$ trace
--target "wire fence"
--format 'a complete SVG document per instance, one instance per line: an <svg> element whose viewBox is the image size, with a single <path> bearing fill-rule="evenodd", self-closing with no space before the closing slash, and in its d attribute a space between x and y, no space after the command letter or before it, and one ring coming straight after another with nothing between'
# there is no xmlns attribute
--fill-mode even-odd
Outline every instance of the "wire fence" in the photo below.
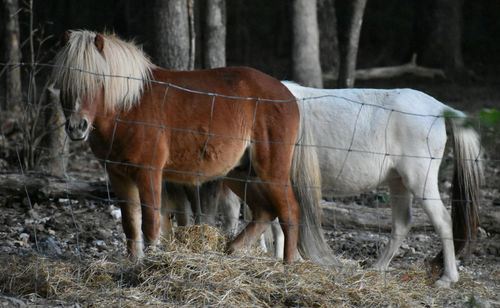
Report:
<svg viewBox="0 0 500 308"><path fill-rule="evenodd" d="M113 133L105 158L96 158L82 145L72 145L69 154L61 151L59 160L68 159L69 165L63 180L47 176L45 191L30 181L30 177L39 178L40 174L26 170L24 131L12 129L7 135L2 132L4 170L5 177L19 175L22 192L13 197L14 201L8 206L8 195L1 200L6 205L25 218L18 231L19 241L8 240L10 231L4 230L4 256L19 256L30 254L43 258L33 258L29 265L33 289L16 293L7 287L6 281L12 282L22 276L17 272L7 278L3 272L3 292L21 297L31 294L35 303L45 297L57 298L61 296L56 287L49 284L45 274L52 271L52 275L56 274L55 265L49 266L44 257L59 259L77 257L73 267L63 269L78 274L71 276L77 289L87 287L88 280L97 285L115 283L118 288L97 291L99 300L86 302L81 296L75 296L75 301L84 304L102 304L106 302L100 298L114 299L114 305L127 306L136 304L193 305L230 305L235 304L223 301L232 293L244 294L256 303L287 305L313 305L318 303L289 279L299 270L300 265L292 266L293 270L283 270L278 283L282 288L278 291L256 290L242 283L235 284L235 279L214 278L214 262L222 267L236 267L235 262L255 266L255 260L265 263L267 270L276 265L276 259L263 254L225 255L224 250L211 248L213 235L209 229L200 228L199 239L202 249L198 251L178 250L165 243L159 246L173 253L168 258L153 249L147 256L140 270L129 264L125 251L125 241L119 222L119 205L125 200L117 200L104 170L110 165L158 171L152 163L145 165L111 158L110 154L116 140ZM421 204L427 202L443 202L449 211L452 201L470 202L470 200L453 200L445 193L428 195L427 183L438 183L435 165L442 165L443 173L450 174L451 160L439 152L439 133L444 120L457 116L442 112L414 112L415 108L399 109L383 104L378 104L360 96L358 100L334 93L299 97L295 100L275 100L258 97L241 97L197 90L155 80L148 80L147 84L156 84L164 87L162 106L168 103L170 89L207 97L210 105L209 131L174 127L166 123L124 120L119 116L97 115L113 121L115 132L117 124L132 127L148 127L159 129L151 149L154 158L160 142L160 135L164 132L195 135L206 138L199 160L199 164L204 161L211 138L244 142L251 146L259 143L288 146L302 147L315 152L322 168L321 172L331 172L332 183L339 183L338 187L328 187L329 193L340 198L334 199L334 207L343 201L342 196L346 193L362 193L368 190L371 203L365 208L355 207L358 211L372 213L366 209L375 208L374 213L383 212L389 201L400 203L398 199L408 202L408 195L393 189L388 192L387 185L390 169L396 170L396 166L389 167L394 159L400 164L424 160L426 164L419 163L414 166L427 166L425 170L412 169L420 174L422 193L412 191L414 200ZM305 142L300 138L293 144L281 141L260 140L235 136L232 131L225 134L215 133L210 129L215 116L215 106L220 98L235 104L242 102L255 102L252 123L253 130L259 105L280 103L301 104L302 125L311 125L319 131L339 126L334 122L342 120L349 123L351 127L343 127L349 134L342 136L343 132L332 132ZM333 251L360 262L371 262L387 242L403 240L398 238L398 234L389 235L390 224L378 215L370 218L376 227L368 239L362 235L354 236L354 241L362 241L368 248L355 244L340 244L334 239L339 236L344 243L353 238L348 229L334 224L326 226L324 232ZM245 183L242 204L246 203L250 193L249 185L284 185L255 178L251 159L245 176L233 176L229 174L208 174L201 171L200 166L187 170L161 168L164 174L183 174L196 176L198 185L208 178L224 181L235 181ZM313 104L325 104L334 113L336 108L347 109L352 119L333 118L328 122L317 121L318 114L306 112ZM191 199L184 196L183 204L196 203L184 213L179 209L171 209L170 214L203 215L202 210L204 192L199 188L191 191ZM410 270L403 266L403 270L385 270L380 274L384 292L395 299L396 295L387 291L395 280L387 275L394 275L398 283L403 283ZM397 129L403 131L406 127L395 127L392 121L398 117L403 118L412 129L418 130L417 135L423 140L391 139ZM353 282L342 278L360 275L352 269L353 264L340 262L335 266L341 279L327 278L339 284L348 284ZM429 250L436 253L440 246L432 242L438 240L429 223L420 225L418 235L428 239ZM498 160L489 158L482 150L473 157L466 160L470 163L480 163L486 166L497 166ZM182 264L189 269L178 276L167 270L179 259L191 259L194 263ZM462 289L452 294L465 290L473 296L483 290L477 290L476 276L466 276L472 283L462 285ZM469 117L465 125L474 125L479 133L483 132L481 118ZM252 221L250 217L238 209L238 228ZM141 284L152 298L140 298L133 289ZM372 127L367 122L369 114L382 118L381 125ZM65 194L59 194L54 200L51 190L61 186L67 189ZM139 204L159 212L161 207L158 199L152 204ZM99 192L95 194L85 190L87 182L94 183ZM183 294L180 290L205 290L204 295ZM410 264L416 258L406 253L399 262ZM416 145L425 146L425 156L419 151L406 150ZM53 64L37 63L36 67L44 69L54 69ZM327 304L337 305L345 299L325 299ZM22 109L26 111L41 106L28 102ZM103 78L123 78L130 80L141 81L131 77L107 75ZM56 222L60 216L67 216L62 225L68 224L67 229ZM307 187L310 193L315 190L326 190L324 186ZM61 124L44 123L44 127L60 128ZM357 191L347 191L341 186L350 184ZM35 151L53 150L37 144ZM354 172L363 172L354 178L344 179L346 174L352 176ZM225 290L220 297L210 296L220 289ZM20 63L15 66L33 68L32 64ZM230 222L216 220L216 225L220 227ZM337 215L343 211L335 210L322 212ZM369 138L374 133L383 140L374 140ZM418 256L431 257L430 253L423 251ZM211 276L210 280L199 280L198 276ZM361 170L362 165L373 166L370 170ZM361 276L370 276L368 271L363 268ZM20 261L10 261L9 265L13 268ZM433 295L430 288L425 290L425 296ZM0 67L7 69L11 64L0 63ZM95 74L72 68L61 68L77 70L83 74ZM98 162L104 169L95 164L86 165L90 161ZM408 219L411 213L403 213L402 219ZM362 304L370 303L368 298L357 302ZM264 283L250 275L254 283ZM364 182L371 177L375 179L368 185ZM340 136L344 142L340 144L335 141ZM429 214L436 214L424 205ZM388 149L402 149L397 153ZM478 241L474 245L481 245L481 236ZM76 187L85 187L73 193ZM52 211L47 211L43 206L50 207ZM341 251L342 247L347 248L347 253ZM444 242L454 238L442 238ZM412 251L406 243L406 251ZM153 285L147 285L147 281L153 281ZM8 245L18 246L12 250ZM332 217L334 221L343 217ZM103 228L102 223L111 225ZM68 114L74 110L64 110ZM21 206L11 205L21 202ZM47 132L37 131L40 135ZM67 137L62 143L69 142ZM271 294L275 292L288 294Z"/></svg>

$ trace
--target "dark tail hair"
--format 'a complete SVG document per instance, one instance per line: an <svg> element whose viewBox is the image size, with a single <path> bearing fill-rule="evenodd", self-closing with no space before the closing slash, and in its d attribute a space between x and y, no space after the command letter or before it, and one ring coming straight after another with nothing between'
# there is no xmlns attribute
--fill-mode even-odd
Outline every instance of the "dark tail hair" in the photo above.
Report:
<svg viewBox="0 0 500 308"><path fill-rule="evenodd" d="M454 172L452 184L452 210L453 232L455 251L458 255L466 246L470 252L470 242L476 239L479 224L478 209L480 198L480 187L483 177L483 171L481 157L481 148L479 136L474 129L466 124L463 118L449 118L448 122L451 128L451 134L453 139L454 163Z"/></svg>

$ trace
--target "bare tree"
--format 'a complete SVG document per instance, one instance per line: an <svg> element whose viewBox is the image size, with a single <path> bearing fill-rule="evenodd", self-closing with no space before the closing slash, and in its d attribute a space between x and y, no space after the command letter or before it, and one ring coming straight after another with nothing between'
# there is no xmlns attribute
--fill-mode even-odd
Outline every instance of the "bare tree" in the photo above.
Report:
<svg viewBox="0 0 500 308"><path fill-rule="evenodd" d="M292 69L293 79L303 85L322 88L323 86L322 75L320 62L319 39L317 16L317 4L316 0L294 0L292 11L293 35L292 42Z"/></svg>
<svg viewBox="0 0 500 308"><path fill-rule="evenodd" d="M207 0L205 12L206 20L204 38L204 67L209 68L222 67L226 66L226 51L225 47L226 41L226 15L225 0Z"/></svg>
<svg viewBox="0 0 500 308"><path fill-rule="evenodd" d="M5 30L4 39L6 59L8 65L5 67L6 71L6 98L4 106L2 106L4 110L19 110L22 102L21 71L20 67L18 65L21 61L20 34L18 16L20 11L18 3L18 0L3 0L5 15Z"/></svg>
<svg viewBox="0 0 500 308"><path fill-rule="evenodd" d="M354 86L356 65L359 41L363 20L364 12L367 0L354 0L351 2L352 8L351 20L347 36L347 42L345 47L341 49L341 59L338 83L338 87L345 88L351 88Z"/></svg>
<svg viewBox="0 0 500 308"><path fill-rule="evenodd" d="M195 66L196 54L196 39L195 18L195 1L193 0L187 0L188 2L188 11L189 33L190 38L189 51L189 62L188 69L190 70L194 70Z"/></svg>
<svg viewBox="0 0 500 308"><path fill-rule="evenodd" d="M419 62L425 65L444 69L447 75L451 76L464 71L464 65L461 46L462 36L462 18L463 0L424 0L415 2L417 14L415 14L415 18L417 37L415 41L415 49L417 50Z"/></svg>
<svg viewBox="0 0 500 308"><path fill-rule="evenodd" d="M321 67L324 79L333 80L337 80L340 61L339 56L339 47L337 27L337 22L335 4L335 0L317 0L318 9L317 10L320 44L320 53Z"/></svg>
<svg viewBox="0 0 500 308"><path fill-rule="evenodd" d="M190 61L190 36L189 31L188 8L186 1L182 0L171 0L167 1L161 0L155 0L152 7L153 21L153 27L152 32L155 45L151 50L155 63L170 70L188 70Z"/></svg>
<svg viewBox="0 0 500 308"><path fill-rule="evenodd" d="M45 133L41 137L41 142L42 148L40 152L38 165L41 170L49 174L61 177L65 174L68 161L69 147L68 139L64 129L65 117L61 107L60 96L60 91L50 86L46 89L46 93L43 110L44 116L42 119Z"/></svg>

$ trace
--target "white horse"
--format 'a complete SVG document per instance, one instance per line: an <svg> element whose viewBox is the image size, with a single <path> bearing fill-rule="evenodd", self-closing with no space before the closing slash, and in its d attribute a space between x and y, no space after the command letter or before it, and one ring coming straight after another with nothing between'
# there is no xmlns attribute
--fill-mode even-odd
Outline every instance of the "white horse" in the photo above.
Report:
<svg viewBox="0 0 500 308"><path fill-rule="evenodd" d="M283 82L298 100L302 121L309 121L310 140L301 146L314 147L320 167L322 194L338 196L355 195L361 192L373 190L383 184L389 187L392 212L392 232L390 240L385 250L374 265L377 270L386 271L390 262L410 229L412 198L420 199L423 207L442 241L443 250L444 272L436 284L442 286L449 286L459 278L455 260L454 239L456 251L462 249L467 241L474 236L477 228L477 210L482 172L480 161L480 142L477 134L466 122L465 114L452 108L421 92L409 89L382 90L370 89L348 89L328 90L303 87L291 82ZM452 220L441 200L438 188L438 173L447 140L445 122L449 123L454 146L455 160L452 203L453 227L452 233Z"/></svg>

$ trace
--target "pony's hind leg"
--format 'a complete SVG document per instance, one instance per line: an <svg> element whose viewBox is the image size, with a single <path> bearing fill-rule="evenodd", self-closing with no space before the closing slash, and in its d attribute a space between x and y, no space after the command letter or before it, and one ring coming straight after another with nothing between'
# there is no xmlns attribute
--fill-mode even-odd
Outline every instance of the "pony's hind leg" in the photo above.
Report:
<svg viewBox="0 0 500 308"><path fill-rule="evenodd" d="M276 217L278 217L284 235L283 258L285 262L290 263L296 260L297 254L297 245L299 229L300 208L294 196L291 185L267 184L248 184L246 204L252 209L253 219L231 244L228 252L245 245L252 245L259 237ZM243 194L237 193L243 198Z"/></svg>
<svg viewBox="0 0 500 308"><path fill-rule="evenodd" d="M436 285L445 287L449 287L454 283L458 281L459 276L456 264L453 239L453 235L451 217L444 205L440 197L438 186L438 178L439 160L432 160L428 166L422 166L410 176L406 177L409 186L416 198L421 198L423 208L430 220L437 234L439 235L442 242L444 267L443 275L436 281ZM425 174L420 170L428 170Z"/></svg>
<svg viewBox="0 0 500 308"><path fill-rule="evenodd" d="M290 263L296 260L297 256L297 247L299 231L300 208L298 203L296 200L291 186L289 185L283 186L270 184L272 185L268 185L269 193L278 214L279 222L284 235L283 258L285 262Z"/></svg>
<svg viewBox="0 0 500 308"><path fill-rule="evenodd" d="M436 182L435 187L436 194L431 195L434 196L438 196L437 198L428 197L424 197L422 203L424 209L431 221L437 234L440 236L442 242L443 250L444 271L442 277L435 282L438 286L449 287L454 283L458 281L459 276L456 264L453 239L452 224L450 215L439 197L439 196Z"/></svg>
<svg viewBox="0 0 500 308"><path fill-rule="evenodd" d="M262 184L250 183L246 185L242 183L237 183L232 181L228 181L224 183L229 186L233 191L244 200L246 195L246 202L252 210L252 218L246 226L230 244L227 252L231 253L244 247L249 247L256 242L272 220L276 218L276 214L271 212L265 207L261 205L269 203L262 189Z"/></svg>
<svg viewBox="0 0 500 308"><path fill-rule="evenodd" d="M411 207L413 198L411 193L403 184L400 177L396 180L394 180L389 183L391 207L392 211L392 225L391 236L387 245L383 253L379 257L377 261L373 266L376 270L383 271L388 271L390 262L396 253L401 244L406 237L411 226Z"/></svg>
<svg viewBox="0 0 500 308"><path fill-rule="evenodd" d="M108 168L108 174L113 190L115 193L121 209L122 219L122 225L126 236L127 248L129 254L132 259L139 259L143 257L143 242L141 228L141 210L139 194L137 187L133 181L128 177L115 172Z"/></svg>

